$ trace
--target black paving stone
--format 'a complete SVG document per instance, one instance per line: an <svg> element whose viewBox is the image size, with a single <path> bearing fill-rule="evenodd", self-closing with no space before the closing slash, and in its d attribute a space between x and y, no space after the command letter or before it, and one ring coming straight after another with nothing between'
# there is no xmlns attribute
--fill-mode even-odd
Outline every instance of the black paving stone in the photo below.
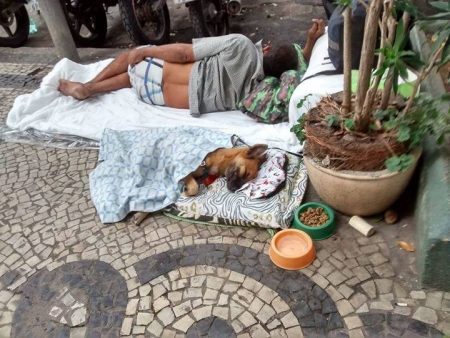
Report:
<svg viewBox="0 0 450 338"><path fill-rule="evenodd" d="M428 333L428 325L424 323L419 321L414 320L409 324L408 328L409 330L414 332L420 335L426 336Z"/></svg>
<svg viewBox="0 0 450 338"><path fill-rule="evenodd" d="M364 328L364 332L366 333L366 337L368 338L369 337L373 338L377 337L384 336L384 330L385 332L384 326L382 323L374 325L365 327Z"/></svg>
<svg viewBox="0 0 450 338"><path fill-rule="evenodd" d="M308 303L309 306L312 311L314 311L318 310L322 308L322 304L320 300L317 298L312 298Z"/></svg>
<svg viewBox="0 0 450 338"><path fill-rule="evenodd" d="M337 310L336 306L332 300L328 298L324 300L322 304L322 313L324 314L328 314L333 312L337 312Z"/></svg>
<svg viewBox="0 0 450 338"><path fill-rule="evenodd" d="M119 337L119 333L125 313L128 292L125 280L120 274L107 263L98 261L80 261L66 264L52 271L41 270L23 286L23 293L13 317L11 337L34 337L38 338L57 337L70 337L70 327L56 322L50 321L48 311L51 307L55 296L59 294L63 287L67 287L72 296L74 290L86 295L88 299L86 306L88 310L85 337L102 337L102 328L107 328L110 333L115 333L114 337Z"/></svg>
<svg viewBox="0 0 450 338"><path fill-rule="evenodd" d="M188 330L185 337L190 338L208 337L215 338L231 338L236 337L234 330L225 320L213 316L201 320L193 324Z"/></svg>
<svg viewBox="0 0 450 338"><path fill-rule="evenodd" d="M385 321L385 314L377 313L367 313L363 314L360 314L360 318L362 322L365 326L370 326L379 324Z"/></svg>
<svg viewBox="0 0 450 338"><path fill-rule="evenodd" d="M342 328L344 327L342 318L341 317L337 312L330 313L330 314L328 318L328 322L327 329L329 330L333 330L337 329Z"/></svg>
<svg viewBox="0 0 450 338"><path fill-rule="evenodd" d="M410 323L408 319L410 319L408 317L396 314L388 313L387 316L387 323L390 328L399 329L403 330L407 328L408 327Z"/></svg>
<svg viewBox="0 0 450 338"><path fill-rule="evenodd" d="M314 286L312 291L314 296L321 300L322 301L326 299L327 299L328 294L321 288L316 285Z"/></svg>

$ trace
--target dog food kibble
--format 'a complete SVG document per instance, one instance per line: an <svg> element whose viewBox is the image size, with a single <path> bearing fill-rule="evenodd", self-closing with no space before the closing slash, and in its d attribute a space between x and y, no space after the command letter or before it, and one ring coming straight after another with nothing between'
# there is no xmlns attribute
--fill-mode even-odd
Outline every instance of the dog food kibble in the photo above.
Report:
<svg viewBox="0 0 450 338"><path fill-rule="evenodd" d="M327 222L329 218L324 209L320 207L316 208L309 208L300 214L300 220L303 224L314 227L320 226Z"/></svg>

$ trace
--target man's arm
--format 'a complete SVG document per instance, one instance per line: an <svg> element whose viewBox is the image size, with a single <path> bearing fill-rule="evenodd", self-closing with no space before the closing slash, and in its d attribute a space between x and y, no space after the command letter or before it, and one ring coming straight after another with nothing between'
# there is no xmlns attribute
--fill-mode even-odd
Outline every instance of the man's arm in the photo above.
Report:
<svg viewBox="0 0 450 338"><path fill-rule="evenodd" d="M128 62L131 65L135 64L141 61L147 57L152 57L160 59L168 62L181 64L186 63L191 63L195 61L195 59L192 44L173 43L165 45L140 48L135 49L130 52Z"/></svg>

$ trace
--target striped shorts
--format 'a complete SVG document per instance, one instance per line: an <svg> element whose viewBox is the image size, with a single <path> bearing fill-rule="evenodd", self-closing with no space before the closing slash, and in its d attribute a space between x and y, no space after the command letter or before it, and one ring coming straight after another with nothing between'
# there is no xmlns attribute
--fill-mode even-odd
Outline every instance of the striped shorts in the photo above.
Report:
<svg viewBox="0 0 450 338"><path fill-rule="evenodd" d="M165 105L162 85L164 61L156 58L147 57L138 64L128 67L128 72L130 79L130 83L137 94L140 100L149 104L156 105Z"/></svg>

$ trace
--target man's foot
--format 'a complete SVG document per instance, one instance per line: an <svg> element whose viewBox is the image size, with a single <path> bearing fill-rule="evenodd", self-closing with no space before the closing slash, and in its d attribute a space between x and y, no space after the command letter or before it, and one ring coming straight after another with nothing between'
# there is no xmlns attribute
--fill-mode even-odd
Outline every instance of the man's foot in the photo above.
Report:
<svg viewBox="0 0 450 338"><path fill-rule="evenodd" d="M313 45L315 43L317 39L325 33L325 23L323 19L312 19L313 23L311 28L309 29L307 38L308 38Z"/></svg>
<svg viewBox="0 0 450 338"><path fill-rule="evenodd" d="M83 84L82 83L65 80L61 79L59 83L58 90L63 94L67 96L70 96L74 98L79 100L83 100L89 97L90 96L90 92L88 88Z"/></svg>

